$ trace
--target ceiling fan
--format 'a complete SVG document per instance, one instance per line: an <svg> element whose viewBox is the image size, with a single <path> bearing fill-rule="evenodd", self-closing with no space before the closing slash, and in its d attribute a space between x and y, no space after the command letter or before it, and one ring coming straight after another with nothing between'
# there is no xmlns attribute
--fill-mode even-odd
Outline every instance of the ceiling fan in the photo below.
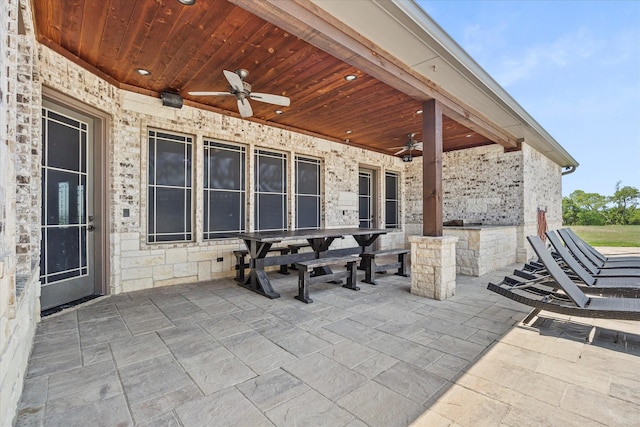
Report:
<svg viewBox="0 0 640 427"><path fill-rule="evenodd" d="M201 91L187 92L191 95L198 96L235 96L237 100L238 108L241 117L250 117L254 114L249 102L250 99L281 106L290 106L290 100L288 97L272 94L251 92L251 85L243 80L248 76L249 72L244 69L239 69L234 72L223 70L224 75L229 83L231 88L226 92Z"/></svg>
<svg viewBox="0 0 640 427"><path fill-rule="evenodd" d="M409 133L408 135L408 139L405 144L405 145L402 149L395 153L393 154L397 155L402 153L406 151L409 151L409 156L413 150L418 150L422 151L423 146L423 142L419 142L414 139L415 133ZM398 148L400 147L395 147Z"/></svg>

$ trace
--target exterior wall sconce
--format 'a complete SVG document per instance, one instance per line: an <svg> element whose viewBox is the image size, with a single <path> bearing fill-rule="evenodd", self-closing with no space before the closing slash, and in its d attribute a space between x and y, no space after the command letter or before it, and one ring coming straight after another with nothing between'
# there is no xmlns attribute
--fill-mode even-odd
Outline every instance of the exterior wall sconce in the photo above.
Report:
<svg viewBox="0 0 640 427"><path fill-rule="evenodd" d="M165 90L161 92L162 105L181 109L183 105L183 99L178 93Z"/></svg>

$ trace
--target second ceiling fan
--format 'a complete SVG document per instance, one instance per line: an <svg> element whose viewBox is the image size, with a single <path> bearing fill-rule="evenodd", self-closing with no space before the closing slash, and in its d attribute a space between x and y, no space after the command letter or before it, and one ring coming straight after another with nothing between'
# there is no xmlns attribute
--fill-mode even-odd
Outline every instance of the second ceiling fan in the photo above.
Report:
<svg viewBox="0 0 640 427"><path fill-rule="evenodd" d="M416 141L414 138L416 134L414 133L409 133L408 135L408 139L405 143L404 148L403 146L401 150L393 154L398 155L406 151L408 151L410 155L413 150L417 150L422 151L423 147L423 143L421 142ZM395 147L398 148L400 147Z"/></svg>
<svg viewBox="0 0 640 427"><path fill-rule="evenodd" d="M238 109L242 118L253 116L253 111L249 103L249 99L281 106L290 106L290 99L284 96L272 94L253 92L251 91L252 87L249 83L243 80L248 76L249 72L244 69L239 69L234 72L223 70L224 75L230 86L230 90L225 92L219 91L199 91L187 92L191 95L196 96L235 96L237 100Z"/></svg>

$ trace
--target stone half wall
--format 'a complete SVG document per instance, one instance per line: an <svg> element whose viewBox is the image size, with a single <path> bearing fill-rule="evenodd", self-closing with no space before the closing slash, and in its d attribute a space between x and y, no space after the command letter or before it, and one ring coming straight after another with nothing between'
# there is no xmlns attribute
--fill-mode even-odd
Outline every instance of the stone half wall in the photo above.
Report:
<svg viewBox="0 0 640 427"><path fill-rule="evenodd" d="M375 192L383 196L384 172L391 171L398 173L402 182L405 167L400 159L334 142L188 106L178 109L162 106L160 99L118 89L45 47L40 46L40 66L43 84L111 115L111 127L108 132L108 146L110 185L109 191L110 231L109 237L110 267L110 292L115 293L233 276L235 260L231 252L245 246L237 239L203 240L202 149L204 138L245 145L247 152L247 190L253 187L253 153L256 148L279 151L288 154L288 187L294 188L294 155L301 155L322 159L323 226L328 227L353 227L358 225L358 167L374 169L377 175ZM194 136L194 241L184 243L148 244L146 239L147 209L147 133L150 128L182 133ZM404 230L391 232L380 240L382 247L404 244ZM384 214L384 201L378 196L376 215L380 224ZM253 200L249 198L247 206L249 229L253 229ZM289 197L288 223L294 223L294 198ZM336 246L355 246L353 239L336 240ZM402 219L407 207L400 206ZM125 208L130 216L124 217Z"/></svg>
<svg viewBox="0 0 640 427"><path fill-rule="evenodd" d="M458 238L456 245L456 273L474 276L480 276L495 270L516 262L517 236L517 226L481 226L479 227L445 227L443 232L445 236L452 236Z"/></svg>

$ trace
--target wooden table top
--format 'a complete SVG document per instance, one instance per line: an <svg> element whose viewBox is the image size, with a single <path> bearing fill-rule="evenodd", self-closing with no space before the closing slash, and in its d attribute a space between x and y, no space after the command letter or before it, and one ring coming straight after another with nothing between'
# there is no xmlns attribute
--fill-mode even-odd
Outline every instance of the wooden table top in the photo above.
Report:
<svg viewBox="0 0 640 427"><path fill-rule="evenodd" d="M336 237L378 234L378 235L385 234L389 231L385 229L361 228L354 227L352 228L314 229L308 230L293 230L265 231L246 233L238 233L234 235L243 240L250 240L268 243L274 243L284 241L293 240Z"/></svg>

